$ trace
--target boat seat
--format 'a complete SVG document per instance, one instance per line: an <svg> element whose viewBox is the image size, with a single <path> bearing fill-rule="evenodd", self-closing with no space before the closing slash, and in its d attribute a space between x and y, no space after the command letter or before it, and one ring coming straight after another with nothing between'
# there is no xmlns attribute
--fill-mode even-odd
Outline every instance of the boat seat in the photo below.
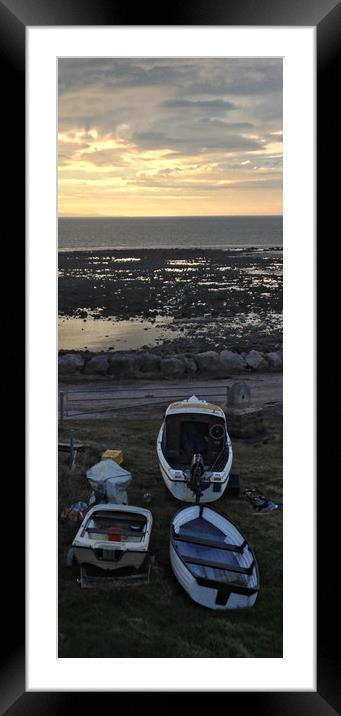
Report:
<svg viewBox="0 0 341 716"><path fill-rule="evenodd" d="M247 546L247 542L245 539L241 545L237 545L226 543L222 540L217 540L211 539L204 537L200 537L197 535L191 535L187 533L175 533L173 527L173 538L180 542L185 542L213 548L216 548L228 551L231 551L239 553L243 553L245 548Z"/></svg>
<svg viewBox="0 0 341 716"><path fill-rule="evenodd" d="M196 557L186 557L183 555L181 555L182 560L187 564L198 565L205 567L210 567L212 568L230 572L244 574L248 575L252 575L255 564L254 559L248 568L246 568L233 566L229 564L218 562L213 561L205 559L201 559Z"/></svg>
<svg viewBox="0 0 341 716"><path fill-rule="evenodd" d="M97 534L108 535L110 534L109 529L105 529L93 527L87 527L86 526L85 531L91 534ZM124 538L128 536L140 537L143 536L144 532L140 532L129 530L123 530L121 534L122 537Z"/></svg>
<svg viewBox="0 0 341 716"><path fill-rule="evenodd" d="M255 594L259 591L259 585L252 587L248 587L244 585L237 583L230 582L222 587L223 583L217 580L210 579L203 577L197 577L197 582L199 586L207 587L211 588L216 589L220 592L225 592L227 598L230 593L238 594L247 596L251 596ZM221 603L226 604L227 599Z"/></svg>
<svg viewBox="0 0 341 716"><path fill-rule="evenodd" d="M98 512L92 516L92 521L101 520L110 520L113 526L122 522L128 522L129 524L136 525L146 524L146 519L144 516L134 515L130 517L126 515L121 515L116 513L115 515L103 513L102 512Z"/></svg>

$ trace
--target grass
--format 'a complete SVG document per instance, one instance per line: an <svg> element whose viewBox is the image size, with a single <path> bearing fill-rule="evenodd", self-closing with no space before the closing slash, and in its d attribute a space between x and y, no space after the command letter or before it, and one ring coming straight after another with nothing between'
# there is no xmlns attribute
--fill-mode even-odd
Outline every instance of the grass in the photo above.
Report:
<svg viewBox="0 0 341 716"><path fill-rule="evenodd" d="M149 585L98 587L92 590L80 590L74 571L64 565L65 555L77 530L77 524L60 519L59 524L59 657L282 657L282 511L258 513L243 499L233 498L226 492L214 505L238 526L255 551L260 571L261 586L255 606L250 610L212 611L195 604L179 585L171 570L168 553L170 520L180 505L168 491L163 482L156 479L159 475L155 444L160 420L144 419L76 421L68 422L65 430L60 432L60 439L68 439L70 429L77 430L77 439L92 443L78 454L75 468L71 473L67 463L67 454L61 454L59 469L59 512L76 500L89 498L90 490L84 472L100 458L101 452L107 448L119 448L124 450L124 467L132 472L133 480L129 489L129 504L143 505L144 492L152 493L153 528L150 549L155 558ZM278 416L267 416L266 426L271 438L267 443L253 444L233 439L234 466L241 470L241 489L254 486L277 503L282 501L282 423Z"/></svg>

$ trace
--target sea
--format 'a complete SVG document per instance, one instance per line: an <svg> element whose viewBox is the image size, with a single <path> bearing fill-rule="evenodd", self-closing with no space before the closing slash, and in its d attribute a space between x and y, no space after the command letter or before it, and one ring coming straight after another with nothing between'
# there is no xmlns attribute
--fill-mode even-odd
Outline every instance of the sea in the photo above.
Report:
<svg viewBox="0 0 341 716"><path fill-rule="evenodd" d="M282 216L220 216L198 217L142 217L78 218L64 217L58 219L58 247L60 251L115 249L154 249L185 248L212 249L281 247L283 240L283 223Z"/></svg>

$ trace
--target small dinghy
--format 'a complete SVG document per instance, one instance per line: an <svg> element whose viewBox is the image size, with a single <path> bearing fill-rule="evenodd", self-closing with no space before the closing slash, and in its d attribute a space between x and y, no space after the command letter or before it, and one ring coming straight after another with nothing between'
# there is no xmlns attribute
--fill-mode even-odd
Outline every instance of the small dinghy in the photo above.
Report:
<svg viewBox="0 0 341 716"><path fill-rule="evenodd" d="M72 544L76 560L82 565L93 565L104 570L115 570L128 567L139 569L147 555L152 525L152 515L150 511L139 507L114 504L99 504L90 509L87 513Z"/></svg>
<svg viewBox="0 0 341 716"><path fill-rule="evenodd" d="M259 572L254 553L240 532L228 519L212 508L204 505L193 505L179 509L171 521L170 548L170 559L173 571L180 584L194 601L203 606L218 610L251 607L255 603L259 587Z"/></svg>
<svg viewBox="0 0 341 716"><path fill-rule="evenodd" d="M187 400L172 403L167 410L157 440L157 451L160 469L165 483L174 497L185 502L212 502L221 497L228 483L233 457L231 440L228 434L225 415L222 409L218 406L199 399L194 395Z"/></svg>

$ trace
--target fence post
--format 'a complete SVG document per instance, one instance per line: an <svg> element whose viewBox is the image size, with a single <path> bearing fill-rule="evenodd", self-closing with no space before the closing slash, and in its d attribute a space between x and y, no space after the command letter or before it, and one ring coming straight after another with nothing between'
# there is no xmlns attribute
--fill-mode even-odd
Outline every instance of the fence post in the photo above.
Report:
<svg viewBox="0 0 341 716"><path fill-rule="evenodd" d="M229 398L230 390L230 386L226 386L226 406L229 406Z"/></svg>
<svg viewBox="0 0 341 716"><path fill-rule="evenodd" d="M72 469L74 461L74 432L72 429L70 432L70 452L69 463L70 469Z"/></svg>
<svg viewBox="0 0 341 716"><path fill-rule="evenodd" d="M64 427L64 392L60 390L59 397L60 417L59 425L62 430Z"/></svg>

